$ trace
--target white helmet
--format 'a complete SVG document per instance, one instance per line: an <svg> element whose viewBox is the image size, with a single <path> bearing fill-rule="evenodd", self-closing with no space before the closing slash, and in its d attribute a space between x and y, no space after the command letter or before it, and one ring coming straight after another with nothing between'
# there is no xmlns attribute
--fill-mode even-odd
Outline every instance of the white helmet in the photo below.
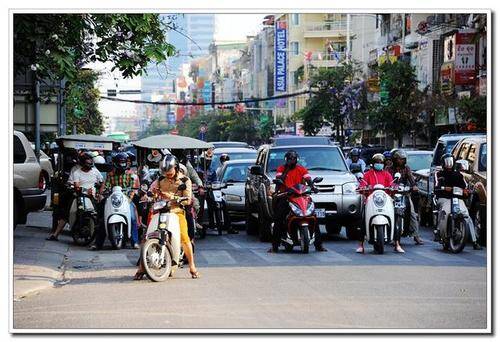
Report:
<svg viewBox="0 0 500 342"><path fill-rule="evenodd" d="M98 155L98 156L93 157L93 160L94 164L105 164L106 162L103 156Z"/></svg>

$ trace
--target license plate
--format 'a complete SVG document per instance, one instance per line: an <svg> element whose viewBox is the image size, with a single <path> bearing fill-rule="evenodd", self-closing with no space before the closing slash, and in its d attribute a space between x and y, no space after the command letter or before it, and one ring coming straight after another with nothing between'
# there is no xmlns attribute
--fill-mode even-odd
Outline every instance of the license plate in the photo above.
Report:
<svg viewBox="0 0 500 342"><path fill-rule="evenodd" d="M326 215L325 209L315 209L315 213L317 218L325 218L325 213Z"/></svg>

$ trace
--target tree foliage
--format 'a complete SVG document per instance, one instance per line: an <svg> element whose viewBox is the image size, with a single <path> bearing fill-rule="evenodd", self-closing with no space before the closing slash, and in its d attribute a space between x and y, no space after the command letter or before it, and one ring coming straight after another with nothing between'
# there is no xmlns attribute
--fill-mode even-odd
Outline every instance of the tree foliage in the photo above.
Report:
<svg viewBox="0 0 500 342"><path fill-rule="evenodd" d="M104 130L102 115L98 108L98 105L100 97L99 90L95 87L95 83L100 75L96 72L91 70L80 70L72 81L67 84L65 91L65 104L67 125L68 133L72 132L73 127L76 126L77 134L90 134L101 135Z"/></svg>
<svg viewBox="0 0 500 342"><path fill-rule="evenodd" d="M460 117L462 122L467 123L473 123L476 129L483 131L485 131L487 127L487 100L486 96L479 96L477 97L467 97L461 98L458 102L458 108Z"/></svg>
<svg viewBox="0 0 500 342"><path fill-rule="evenodd" d="M149 136L167 134L174 129L174 126L164 122L158 117L153 117L150 121L148 126L144 132L139 136L139 139L141 139Z"/></svg>
<svg viewBox="0 0 500 342"><path fill-rule="evenodd" d="M155 61L159 63L165 61L168 56L174 55L175 51L174 45L168 44L164 29L176 26L174 19L161 20L158 14L99 14L95 13L75 14L20 13L14 15L14 69L15 75L23 74L27 70L33 70L38 78L57 80L65 78L71 81L78 75L79 69L91 62L112 62L113 69L118 69L124 77L132 77L141 74L149 62Z"/></svg>
<svg viewBox="0 0 500 342"><path fill-rule="evenodd" d="M421 124L417 121L422 108L422 100L423 94L418 88L418 83L414 67L408 62L399 60L392 63L384 63L379 66L378 70L380 81L385 83L389 95L387 105L378 105L371 110L369 114L369 122L373 128L384 131L398 140L399 145L401 145L403 136L412 130L417 130Z"/></svg>
<svg viewBox="0 0 500 342"><path fill-rule="evenodd" d="M355 62L345 62L334 68L322 68L314 69L310 80L311 84L311 88L314 92L306 107L296 113L293 118L302 120L304 132L308 135L316 135L326 121L337 127L341 125L347 117L351 115L353 111L359 107L359 89L353 86L354 78L359 69L359 63Z"/></svg>

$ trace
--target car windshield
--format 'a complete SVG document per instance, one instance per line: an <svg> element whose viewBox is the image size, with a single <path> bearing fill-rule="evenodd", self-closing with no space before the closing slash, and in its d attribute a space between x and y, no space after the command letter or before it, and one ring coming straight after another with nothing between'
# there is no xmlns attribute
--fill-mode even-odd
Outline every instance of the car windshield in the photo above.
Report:
<svg viewBox="0 0 500 342"><path fill-rule="evenodd" d="M451 153L452 150L458 141L458 139L456 140L448 140L445 146L445 142L439 141L436 147L432 161L432 165L440 165L442 155L446 153Z"/></svg>
<svg viewBox="0 0 500 342"><path fill-rule="evenodd" d="M257 151L248 151L250 152L232 153L228 153L230 160L254 159L256 159ZM216 169L220 166L220 158L221 154L214 154L213 158L212 159L211 167L215 170Z"/></svg>
<svg viewBox="0 0 500 342"><path fill-rule="evenodd" d="M481 144L480 152L479 165L479 171L487 171L487 145L488 144L485 143Z"/></svg>
<svg viewBox="0 0 500 342"><path fill-rule="evenodd" d="M423 169L427 169L430 167L432 160L432 153L420 153L418 154L408 154L407 159L407 163L411 170L414 171Z"/></svg>
<svg viewBox="0 0 500 342"><path fill-rule="evenodd" d="M236 164L228 165L225 170L223 175L222 176L222 182L245 182L247 177L248 169L251 164L250 163L248 164Z"/></svg>
<svg viewBox="0 0 500 342"><path fill-rule="evenodd" d="M318 170L333 171L347 171L346 165L339 149L334 147L302 147L293 149L298 153L299 157L298 163L306 168L310 171ZM271 149L268 164L268 172L275 172L279 166L284 164L284 157L288 149Z"/></svg>

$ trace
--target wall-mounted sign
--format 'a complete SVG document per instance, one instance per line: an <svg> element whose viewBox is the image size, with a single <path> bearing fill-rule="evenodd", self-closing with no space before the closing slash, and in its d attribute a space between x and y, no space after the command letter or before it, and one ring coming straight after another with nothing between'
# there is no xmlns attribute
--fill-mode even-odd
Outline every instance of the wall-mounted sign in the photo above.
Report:
<svg viewBox="0 0 500 342"><path fill-rule="evenodd" d="M275 26L275 71L274 76L275 92L286 92L287 88L287 23L284 21L276 21Z"/></svg>
<svg viewBox="0 0 500 342"><path fill-rule="evenodd" d="M456 46L455 69L455 84L460 85L469 85L475 83L476 69L476 60L475 58L476 48L474 40L476 32L468 30L461 30L456 35Z"/></svg>
<svg viewBox="0 0 500 342"><path fill-rule="evenodd" d="M453 64L452 62L443 63L443 64L441 68L441 90L444 95L449 95L453 94L454 88L454 82L453 78L454 78Z"/></svg>
<svg viewBox="0 0 500 342"><path fill-rule="evenodd" d="M455 52L456 38L456 34L449 36L444 39L444 62L450 62L455 60Z"/></svg>

